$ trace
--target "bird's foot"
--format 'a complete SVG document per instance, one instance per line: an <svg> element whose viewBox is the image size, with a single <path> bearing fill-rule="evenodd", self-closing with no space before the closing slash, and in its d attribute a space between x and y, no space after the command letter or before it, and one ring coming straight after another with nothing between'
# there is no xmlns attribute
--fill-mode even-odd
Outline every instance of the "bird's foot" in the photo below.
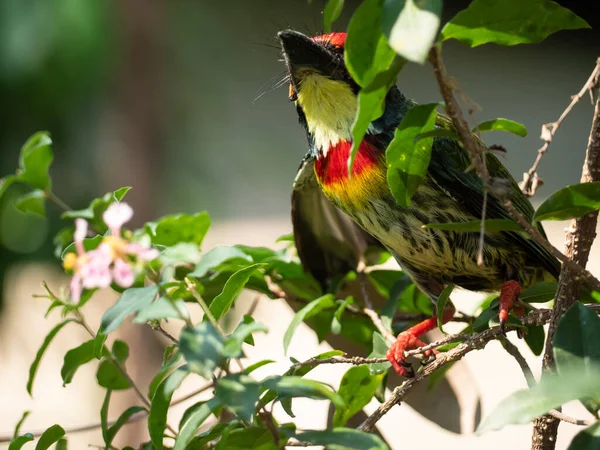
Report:
<svg viewBox="0 0 600 450"><path fill-rule="evenodd" d="M412 367L405 357L403 352L415 349L428 345L425 342L421 341L415 333L410 329L403 332L398 335L395 342L390 346L386 354L387 359L388 359L397 373L401 376L412 378L414 375L414 371ZM429 357L438 352L434 350L428 350L423 352L425 356Z"/></svg>
<svg viewBox="0 0 600 450"><path fill-rule="evenodd" d="M524 310L523 306L517 303L521 291L521 287L517 281L511 280L504 283L502 287L499 302L499 321L502 332L505 333L505 329L509 314L512 309L516 316L521 317L524 315ZM522 337L520 332L519 337Z"/></svg>

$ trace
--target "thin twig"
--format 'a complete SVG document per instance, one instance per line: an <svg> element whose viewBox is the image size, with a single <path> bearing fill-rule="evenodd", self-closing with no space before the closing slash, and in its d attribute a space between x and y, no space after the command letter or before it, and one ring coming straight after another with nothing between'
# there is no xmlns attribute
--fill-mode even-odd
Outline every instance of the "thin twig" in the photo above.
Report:
<svg viewBox="0 0 600 450"><path fill-rule="evenodd" d="M44 191L46 198L57 206L65 212L72 211L72 208L70 207L62 200L57 196L50 190L46 190L48 191Z"/></svg>
<svg viewBox="0 0 600 450"><path fill-rule="evenodd" d="M364 262L361 261L357 270L358 277L363 297L363 301L365 306L362 310L363 313L368 316L381 334L390 344L395 342L396 340L395 336L384 325L379 314L375 311L367 290L367 281Z"/></svg>
<svg viewBox="0 0 600 450"><path fill-rule="evenodd" d="M150 326L153 330L158 332L164 336L175 344L179 344L179 341L172 335L164 329L159 323L151 325Z"/></svg>
<svg viewBox="0 0 600 450"><path fill-rule="evenodd" d="M556 133L564 120L571 111L575 105L579 102L586 92L592 94L593 88L597 85L600 74L600 58L596 61L596 65L590 76L580 91L571 97L571 102L556 121L542 125L541 139L545 142L539 150L535 160L528 172L524 173L523 181L519 183L520 188L526 196L531 196L535 195L537 188L541 183L537 173L538 167L543 156L547 151Z"/></svg>

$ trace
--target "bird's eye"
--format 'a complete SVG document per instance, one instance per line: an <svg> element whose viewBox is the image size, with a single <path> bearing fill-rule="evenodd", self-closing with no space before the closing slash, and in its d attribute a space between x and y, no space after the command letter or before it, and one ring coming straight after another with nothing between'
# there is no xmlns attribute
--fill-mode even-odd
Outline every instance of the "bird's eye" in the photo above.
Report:
<svg viewBox="0 0 600 450"><path fill-rule="evenodd" d="M292 85L290 83L289 92L289 100L293 102L297 100L297 95L296 91Z"/></svg>

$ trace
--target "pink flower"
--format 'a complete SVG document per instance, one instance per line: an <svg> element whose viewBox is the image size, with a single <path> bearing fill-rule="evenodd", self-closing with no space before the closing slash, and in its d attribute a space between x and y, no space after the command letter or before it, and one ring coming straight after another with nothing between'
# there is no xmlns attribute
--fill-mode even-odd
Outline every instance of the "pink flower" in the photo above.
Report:
<svg viewBox="0 0 600 450"><path fill-rule="evenodd" d="M133 215L133 209L127 204L118 202L116 203L112 203L103 214L103 220L110 230L113 236L120 236L122 226L129 221L130 221Z"/></svg>
<svg viewBox="0 0 600 450"><path fill-rule="evenodd" d="M115 260L114 265L112 271L112 275L114 280L116 284L123 288L128 288L134 283L135 279L135 275L133 270L131 266L122 259L118 258L120 259Z"/></svg>
<svg viewBox="0 0 600 450"><path fill-rule="evenodd" d="M103 214L103 219L112 234L104 237L101 244L96 249L86 252L84 242L88 229L88 223L82 219L76 219L75 223L76 227L74 237L76 253L70 253L66 255L63 264L66 270L73 270L74 273L70 283L70 288L72 301L76 303L80 300L83 289L106 288L113 282L124 289L133 285L136 276L134 267L140 267L140 262L155 260L159 255L159 251L139 242L129 242L121 237L121 230L124 224L132 218L133 212L132 208L124 203L112 203ZM137 259L138 264L133 266Z"/></svg>
<svg viewBox="0 0 600 450"><path fill-rule="evenodd" d="M137 242L127 244L125 250L129 255L134 255L141 260L146 261L150 261L156 259L159 255L159 251L155 249L151 248L147 248Z"/></svg>

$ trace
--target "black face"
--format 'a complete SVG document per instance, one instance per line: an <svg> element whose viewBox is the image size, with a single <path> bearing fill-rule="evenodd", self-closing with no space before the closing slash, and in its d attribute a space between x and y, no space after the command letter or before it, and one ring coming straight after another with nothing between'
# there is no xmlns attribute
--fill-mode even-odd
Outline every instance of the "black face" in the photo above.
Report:
<svg viewBox="0 0 600 450"><path fill-rule="evenodd" d="M356 94L359 90L359 86L355 83L345 67L344 58L344 49L326 41L316 41L301 33L291 30L285 30L278 33L278 38L281 43L286 65L290 75L290 79L294 90L297 91L304 75L313 71L329 77L335 80L343 81L349 84Z"/></svg>

